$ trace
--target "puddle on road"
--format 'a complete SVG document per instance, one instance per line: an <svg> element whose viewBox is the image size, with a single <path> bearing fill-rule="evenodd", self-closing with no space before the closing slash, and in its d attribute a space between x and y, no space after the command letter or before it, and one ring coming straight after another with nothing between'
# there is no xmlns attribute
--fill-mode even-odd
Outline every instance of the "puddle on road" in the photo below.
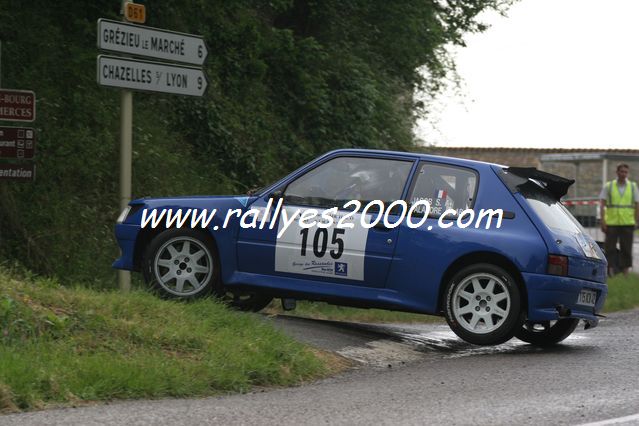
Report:
<svg viewBox="0 0 639 426"><path fill-rule="evenodd" d="M470 344L460 339L451 331L437 331L422 334L402 333L397 334L405 341L410 342L419 352L439 352L444 354L444 358L458 358L467 356L491 354L515 352L530 352L530 349L536 350L537 349L518 340L513 339L503 344L495 346L478 346Z"/></svg>
<svg viewBox="0 0 639 426"><path fill-rule="evenodd" d="M580 333L574 334L566 340L567 344L549 348L539 348L525 343L515 338L503 344L495 346L478 346L467 343L456 336L445 324L369 324L309 319L282 316L279 320L281 324L286 324L289 331L294 330L298 334L308 334L306 327L310 324L317 325L313 339L310 343L320 346L328 341L334 346L329 348L342 356L363 365L379 368L400 367L405 364L421 360L450 359L473 356L557 353L573 353L593 348L588 343L590 338ZM340 339L334 339L336 330ZM348 341L343 346L339 343L343 341ZM317 334L318 330L325 333ZM301 327L291 327L297 324Z"/></svg>
<svg viewBox="0 0 639 426"><path fill-rule="evenodd" d="M341 355L368 366L388 368L401 365L409 362L423 360L437 356L444 359L451 359L471 356L505 354L521 354L542 352L574 350L567 346L558 346L554 348L539 348L525 343L514 338L503 344L495 346L478 346L467 343L456 336L451 330L431 330L424 332L420 332L416 329L395 329L384 326L375 329L388 335L388 339L375 340L367 343L366 346L347 347L337 352ZM572 335L565 341L569 343L588 339L582 335Z"/></svg>
<svg viewBox="0 0 639 426"><path fill-rule="evenodd" d="M376 340L366 343L365 347L347 347L337 351L340 355L363 364L375 367L381 367L386 368L403 364L413 361L417 361L423 359L423 354L415 349L410 345L391 340Z"/></svg>
<svg viewBox="0 0 639 426"><path fill-rule="evenodd" d="M558 346L555 348L540 348L526 343L514 338L502 344L494 346L477 346L466 342L457 337L452 331L430 331L425 333L396 333L402 340L414 346L416 350L425 353L429 353L438 352L444 354L444 358L456 358L479 355L546 352L554 350L565 350L566 346ZM566 343L587 339L586 336L578 335L574 335L566 339Z"/></svg>

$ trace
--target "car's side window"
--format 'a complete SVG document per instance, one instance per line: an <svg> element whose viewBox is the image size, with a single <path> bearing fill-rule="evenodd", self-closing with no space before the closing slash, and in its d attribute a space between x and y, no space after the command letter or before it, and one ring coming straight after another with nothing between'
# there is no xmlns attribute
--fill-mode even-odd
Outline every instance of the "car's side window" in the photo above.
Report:
<svg viewBox="0 0 639 426"><path fill-rule="evenodd" d="M328 161L312 170L289 184L284 193L285 203L327 207L342 207L346 201L359 200L364 204L373 200L381 200L385 203L400 199L408 176L413 163L409 161L358 157L339 157Z"/></svg>
<svg viewBox="0 0 639 426"><path fill-rule="evenodd" d="M459 213L464 210L473 207L477 184L477 173L469 169L432 163L421 163L418 168L414 185L409 196L409 201L413 204L420 200L427 200L431 207L430 215L438 218L446 209L452 209ZM423 213L426 208L421 205L414 210L418 213Z"/></svg>

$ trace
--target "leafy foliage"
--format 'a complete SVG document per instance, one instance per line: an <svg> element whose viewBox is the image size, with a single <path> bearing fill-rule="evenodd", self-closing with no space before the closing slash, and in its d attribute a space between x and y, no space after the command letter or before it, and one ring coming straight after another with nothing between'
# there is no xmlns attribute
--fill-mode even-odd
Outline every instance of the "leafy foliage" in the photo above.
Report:
<svg viewBox="0 0 639 426"><path fill-rule="evenodd" d="M208 2L200 0L169 0L148 5L148 25L204 35L210 52L206 67L210 87L202 99L135 93L134 98L134 196L242 192L251 187L266 184L329 149L351 147L408 150L413 146L412 129L415 107L412 94L417 86L433 92L452 64L444 51L447 44L463 44L463 34L485 29L476 17L486 9L504 10L510 1L494 0L427 1L313 0L240 0L232 2ZM119 92L95 84L96 22L99 17L118 19L119 2L102 0L83 1L5 0L0 5L3 87L35 90L37 95L38 175L36 184L0 183L0 250L4 256L20 261L39 272L101 285L111 285L115 277L109 265L118 253L111 231L118 207ZM429 76L427 81L416 69L425 65Z"/></svg>

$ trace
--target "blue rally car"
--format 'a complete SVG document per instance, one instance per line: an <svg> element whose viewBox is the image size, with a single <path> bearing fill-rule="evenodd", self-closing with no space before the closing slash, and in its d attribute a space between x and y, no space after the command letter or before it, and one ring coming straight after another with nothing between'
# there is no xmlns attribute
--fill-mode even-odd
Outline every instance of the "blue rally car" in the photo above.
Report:
<svg viewBox="0 0 639 426"><path fill-rule="evenodd" d="M274 298L312 300L357 307L378 308L444 316L454 332L467 342L483 345L499 344L514 337L539 346L556 344L572 333L582 319L586 328L595 327L607 294L605 257L597 245L559 201L573 181L531 168L508 167L481 162L420 154L364 150L338 150L323 155L274 184L250 196L208 196L140 199L132 201L119 217L115 232L122 254L113 267L141 272L148 283L166 297L191 298L212 294L224 298L237 309L259 311Z"/></svg>

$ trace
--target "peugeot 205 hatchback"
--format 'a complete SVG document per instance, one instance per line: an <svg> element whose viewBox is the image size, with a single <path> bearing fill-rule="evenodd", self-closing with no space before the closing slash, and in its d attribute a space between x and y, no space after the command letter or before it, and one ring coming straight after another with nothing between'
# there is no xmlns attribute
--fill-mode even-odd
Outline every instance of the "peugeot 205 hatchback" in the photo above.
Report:
<svg viewBox="0 0 639 426"><path fill-rule="evenodd" d="M583 319L586 328L595 327L607 293L605 259L600 249L559 201L573 181L530 168L507 167L481 162L419 154L363 150L339 150L325 154L255 195L148 198L132 201L119 217L115 232L122 254L113 267L142 273L147 283L166 297L191 298L212 294L227 298L231 305L244 310L261 310L273 298L314 300L355 307L378 308L444 316L455 334L473 344L499 344L515 336L535 345L552 345L568 337Z"/></svg>

